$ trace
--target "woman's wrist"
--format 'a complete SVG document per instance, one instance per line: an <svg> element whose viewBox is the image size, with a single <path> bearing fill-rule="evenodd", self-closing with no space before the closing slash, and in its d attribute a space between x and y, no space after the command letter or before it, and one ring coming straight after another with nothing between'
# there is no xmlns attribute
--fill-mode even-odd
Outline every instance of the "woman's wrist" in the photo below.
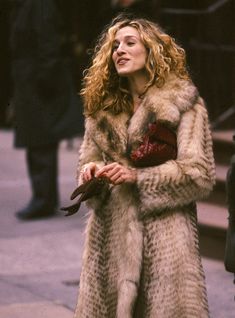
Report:
<svg viewBox="0 0 235 318"><path fill-rule="evenodd" d="M137 169L135 168L131 168L131 175L132 175L131 179L132 181L130 182L135 183L137 180Z"/></svg>

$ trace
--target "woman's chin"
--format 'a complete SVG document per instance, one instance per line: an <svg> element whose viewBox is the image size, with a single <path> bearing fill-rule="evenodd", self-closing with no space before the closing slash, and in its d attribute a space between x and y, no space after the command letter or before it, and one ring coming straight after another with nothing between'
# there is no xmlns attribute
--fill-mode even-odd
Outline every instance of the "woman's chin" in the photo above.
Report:
<svg viewBox="0 0 235 318"><path fill-rule="evenodd" d="M129 72L126 70L121 70L123 71L119 71L118 74L120 77L126 77L131 75L132 73L133 72Z"/></svg>

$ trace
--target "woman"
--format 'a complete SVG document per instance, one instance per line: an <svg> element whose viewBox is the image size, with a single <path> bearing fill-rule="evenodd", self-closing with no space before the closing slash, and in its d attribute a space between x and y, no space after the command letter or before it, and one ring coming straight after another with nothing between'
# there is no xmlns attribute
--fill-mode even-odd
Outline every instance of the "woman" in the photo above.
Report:
<svg viewBox="0 0 235 318"><path fill-rule="evenodd" d="M94 56L93 63L86 74L82 93L85 105L86 122L84 140L80 150L80 156L78 172L78 184L82 183L94 177L105 177L109 184L101 194L88 200L88 204L92 211L89 217L81 277L79 297L75 317L119 318L136 317L147 318L208 317L208 311L204 275L199 254L196 209L195 201L208 195L212 189L215 179L215 174L211 135L208 125L207 111L202 100L190 79L185 66L185 52L176 43L155 24L144 19L135 19L119 16L113 22L110 27L101 37ZM151 116L177 133L177 160L170 160L158 166L135 168L129 157L129 150L140 144Z"/></svg>

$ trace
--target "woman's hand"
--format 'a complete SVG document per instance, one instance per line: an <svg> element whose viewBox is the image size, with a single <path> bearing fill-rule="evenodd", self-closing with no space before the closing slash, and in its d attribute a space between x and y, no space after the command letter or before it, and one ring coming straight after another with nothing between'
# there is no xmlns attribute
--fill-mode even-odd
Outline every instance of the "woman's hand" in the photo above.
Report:
<svg viewBox="0 0 235 318"><path fill-rule="evenodd" d="M103 167L99 170L97 171L96 176L97 177L103 177L107 178L108 181L113 184L116 185L124 183L133 183L135 182L137 178L137 174L136 169L131 169L123 166L118 163L114 162Z"/></svg>
<svg viewBox="0 0 235 318"><path fill-rule="evenodd" d="M96 173L98 170L97 165L95 163L91 162L87 164L86 164L80 172L80 173L83 183L89 180L93 177L94 177Z"/></svg>

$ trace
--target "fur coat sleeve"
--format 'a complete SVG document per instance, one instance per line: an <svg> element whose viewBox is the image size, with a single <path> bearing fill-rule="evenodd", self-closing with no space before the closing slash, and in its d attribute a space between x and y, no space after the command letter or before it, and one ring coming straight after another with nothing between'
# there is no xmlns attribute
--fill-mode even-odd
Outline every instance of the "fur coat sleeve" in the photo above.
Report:
<svg viewBox="0 0 235 318"><path fill-rule="evenodd" d="M80 172L84 167L85 169L86 164L93 162L100 168L104 165L104 160L103 162L102 154L100 150L97 146L94 141L91 137L89 132L89 128L87 128L84 135L83 142L79 151L79 160L77 172L77 183L80 184L82 183L80 176Z"/></svg>
<svg viewBox="0 0 235 318"><path fill-rule="evenodd" d="M86 165L92 162L95 163L98 169L102 168L105 164L105 160L104 155L100 149L95 142L90 133L92 130L89 129L89 122L87 119L86 124L86 129L81 147L79 153L79 160L77 170L77 184L79 185L83 183L80 172L86 167ZM102 204L109 193L109 187L105 186L102 192L99 196L95 196L87 200L86 202L88 206L94 209L98 208Z"/></svg>
<svg viewBox="0 0 235 318"><path fill-rule="evenodd" d="M149 168L139 169L137 183L140 199L140 209L142 216L153 210L160 212L164 210L186 205L194 201L201 199L210 193L215 182L215 171L213 155L211 134L209 129L208 116L203 102L201 99L189 110L182 114L177 131L178 155L176 160L171 160L159 166Z"/></svg>

